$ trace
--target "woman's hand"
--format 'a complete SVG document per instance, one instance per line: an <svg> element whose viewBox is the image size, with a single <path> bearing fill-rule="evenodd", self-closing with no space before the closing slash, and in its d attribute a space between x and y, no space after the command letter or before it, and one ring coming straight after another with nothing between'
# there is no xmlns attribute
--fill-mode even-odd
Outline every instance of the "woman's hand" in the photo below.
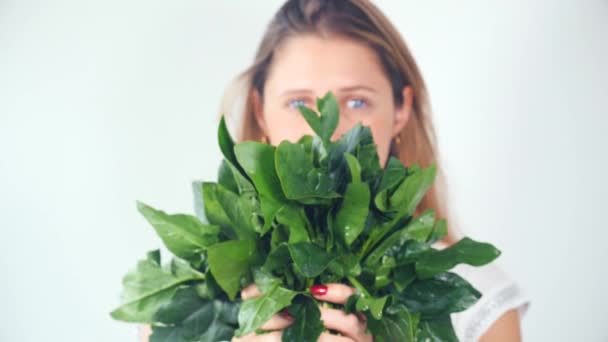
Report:
<svg viewBox="0 0 608 342"><path fill-rule="evenodd" d="M328 334L322 334L319 341L326 342L372 342L373 338L370 334L366 332L367 327L364 315L346 314L343 310L320 307L321 313L321 318L326 328L338 332L344 336L339 336ZM311 287L310 291L315 299L337 304L344 305L350 296L354 294L356 290L353 288L343 284L328 284L324 285L316 285Z"/></svg>
<svg viewBox="0 0 608 342"><path fill-rule="evenodd" d="M293 318L287 313L275 315L268 321L262 325L261 330L270 332L265 334L259 335L252 333L239 338L234 337L231 342L281 342L282 338L282 330L288 327L293 322ZM254 284L252 284L241 291L241 298L244 300L260 296L262 294Z"/></svg>
<svg viewBox="0 0 608 342"><path fill-rule="evenodd" d="M321 317L325 328L339 332L342 336L334 335L327 333L322 333L318 340L320 342L373 342L373 337L366 332L366 325L364 316L358 316L354 314L346 314L343 310L320 307ZM294 320L287 314L276 315L262 326L262 330L273 332L261 335L253 333L240 338L233 338L232 342L264 342L281 341L282 334L282 330L288 327ZM325 285L315 285L309 289L313 297L319 300L337 304L344 305L349 297L355 293L355 289L343 284L329 284ZM252 284L241 291L241 295L243 299L253 298L261 295L256 286Z"/></svg>

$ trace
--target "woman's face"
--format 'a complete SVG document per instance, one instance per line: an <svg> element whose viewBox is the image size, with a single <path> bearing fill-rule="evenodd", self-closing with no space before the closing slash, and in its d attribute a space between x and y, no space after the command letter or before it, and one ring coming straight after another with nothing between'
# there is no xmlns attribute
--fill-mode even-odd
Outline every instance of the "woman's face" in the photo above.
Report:
<svg viewBox="0 0 608 342"><path fill-rule="evenodd" d="M338 139L358 122L370 127L378 149L381 165L385 165L389 152L391 140L406 124L411 111L413 93L410 86L403 88L404 104L400 107L395 106L390 82L384 73L378 57L372 49L360 43L341 37L322 38L316 35L299 35L286 40L275 52L265 85L263 104L258 95L254 96L256 118L271 144L277 145L284 140L295 142L305 134L314 134L297 108L301 104L316 110L316 99L331 90L336 96L340 106L340 120L332 140Z"/></svg>

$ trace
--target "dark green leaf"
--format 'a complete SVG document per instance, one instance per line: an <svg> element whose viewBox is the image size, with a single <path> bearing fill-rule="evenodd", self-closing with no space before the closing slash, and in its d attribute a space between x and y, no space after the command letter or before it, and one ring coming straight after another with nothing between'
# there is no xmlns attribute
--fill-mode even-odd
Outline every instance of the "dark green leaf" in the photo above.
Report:
<svg viewBox="0 0 608 342"><path fill-rule="evenodd" d="M328 199L332 199L339 196L336 192L333 183L326 172L319 168L315 168L309 159L302 145L294 144L284 140L278 147L275 154L275 166L283 191L287 198L299 201L306 204L325 203Z"/></svg>
<svg viewBox="0 0 608 342"><path fill-rule="evenodd" d="M179 290L168 304L162 306L155 315L155 321L163 323L165 325L153 327L153 333L150 337L150 342L190 342L194 341L201 342L214 342L231 339L237 326L238 303L223 301L214 301L201 299L192 287L184 287Z"/></svg>
<svg viewBox="0 0 608 342"><path fill-rule="evenodd" d="M371 185L375 184L381 172L381 168L376 144L375 145L372 139L368 144L359 146L357 153L357 157L361 166L362 170L361 175L362 181L367 182Z"/></svg>
<svg viewBox="0 0 608 342"><path fill-rule="evenodd" d="M446 316L438 319L430 320L425 320L421 321L419 327L418 336L419 340L423 341L434 342L458 342L458 339L454 331L450 317Z"/></svg>
<svg viewBox="0 0 608 342"><path fill-rule="evenodd" d="M214 299L220 297L223 292L222 288L219 285L209 270L205 271L205 280L202 284L195 285L195 289L200 297L208 299Z"/></svg>
<svg viewBox="0 0 608 342"><path fill-rule="evenodd" d="M283 332L282 341L287 342L316 342L324 328L321 318L321 314L317 304L313 299L307 296L297 296L294 300L292 305L288 308L288 312L294 317L294 322Z"/></svg>
<svg viewBox="0 0 608 342"><path fill-rule="evenodd" d="M368 326L374 337L375 342L417 342L416 333L418 326L419 316L410 313L404 305L393 305L387 309L387 313L383 315L381 320L374 319L372 318L368 319Z"/></svg>
<svg viewBox="0 0 608 342"><path fill-rule="evenodd" d="M397 231L389 236L370 253L366 259L366 264L371 266L377 264L380 259L392 249L401 249L406 242L410 240L425 241L433 227L434 217L434 212L432 209L428 209L409 223L405 228Z"/></svg>
<svg viewBox="0 0 608 342"><path fill-rule="evenodd" d="M425 169L416 172L407 176L404 180L390 197L389 202L390 210L394 210L399 212L400 216L412 214L431 186L435 179L436 173L436 165L434 164Z"/></svg>
<svg viewBox="0 0 608 342"><path fill-rule="evenodd" d="M276 247L270 252L265 261L262 267L262 270L269 273L286 266L290 260L291 257L286 243L282 243Z"/></svg>
<svg viewBox="0 0 608 342"><path fill-rule="evenodd" d="M405 290L416 278L415 268L413 264L401 266L395 268L393 272L394 285L397 291L401 292Z"/></svg>
<svg viewBox="0 0 608 342"><path fill-rule="evenodd" d="M394 257L398 266L407 265L415 266L413 263L420 259L422 255L433 250L426 242L421 242L413 240L409 240L403 246L396 246L390 249L387 254Z"/></svg>
<svg viewBox="0 0 608 342"><path fill-rule="evenodd" d="M399 300L414 312L420 313L424 319L431 319L448 315L454 313L463 311L475 303L482 295L469 283L455 273L442 273L432 278L423 280L417 280L408 286L406 290L399 295Z"/></svg>
<svg viewBox="0 0 608 342"><path fill-rule="evenodd" d="M345 158L345 154L350 154L357 157L361 170L362 180L367 180L366 176L370 174L370 167L378 166L377 160L372 159L376 154L370 127L364 127L360 124L357 124L347 132L338 140L330 144L327 154L325 165L333 182L337 184L346 183L347 177L350 176L349 165ZM366 151L365 155L361 154L367 146L373 148Z"/></svg>
<svg viewBox="0 0 608 342"><path fill-rule="evenodd" d="M491 262L500 255L500 251L490 244L486 243L477 242L469 238L464 238L455 244L443 250L435 250L429 253L425 253L416 263L416 271L419 277L424 278L429 278L435 275L446 271L461 263L468 264L474 266L481 266Z"/></svg>
<svg viewBox="0 0 608 342"><path fill-rule="evenodd" d="M400 160L394 157L389 158L386 168L384 169L380 184L375 196L374 201L377 208L382 211L389 211L389 205L388 201L391 190L395 187L405 178L407 171L406 169Z"/></svg>

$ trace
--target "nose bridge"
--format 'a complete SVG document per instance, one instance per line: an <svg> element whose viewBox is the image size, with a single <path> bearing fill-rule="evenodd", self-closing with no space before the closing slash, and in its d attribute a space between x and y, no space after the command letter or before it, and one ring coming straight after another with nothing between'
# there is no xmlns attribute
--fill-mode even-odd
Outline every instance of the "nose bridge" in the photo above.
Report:
<svg viewBox="0 0 608 342"><path fill-rule="evenodd" d="M340 106L340 111L338 125L332 137L332 140L336 140L340 138L353 127L358 123L354 121L347 115L342 106Z"/></svg>

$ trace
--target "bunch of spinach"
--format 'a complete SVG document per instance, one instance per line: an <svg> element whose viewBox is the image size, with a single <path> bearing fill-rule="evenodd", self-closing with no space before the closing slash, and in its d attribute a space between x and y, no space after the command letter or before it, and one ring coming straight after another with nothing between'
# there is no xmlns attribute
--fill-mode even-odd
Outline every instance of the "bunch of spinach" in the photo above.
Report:
<svg viewBox="0 0 608 342"><path fill-rule="evenodd" d="M432 184L436 174L435 163L425 169L416 164L406 167L398 159L390 157L384 169L380 166L376 148L369 127L357 125L336 141L329 141L338 124L339 108L334 96L329 93L316 101L318 113L307 107L298 108L316 135L303 137L296 143L284 141L277 146L251 141L234 144L222 117L218 131L219 145L224 156L216 182L193 182L197 216L178 214L170 215L138 201L138 210L150 223L174 257L169 264L161 264L159 249L152 251L123 280L122 305L110 314L117 320L152 324L151 341L222 341L257 331L272 316L285 309L295 318L294 323L284 331L283 341L315 341L324 330L317 301L307 291L312 284L339 282L349 284L358 290L342 308L348 312L361 312L367 316L367 324L376 341L457 341L449 315L464 310L476 302L482 295L464 279L448 270L461 263L478 266L491 262L501 253L491 245L466 238L441 251L431 246L447 234L446 220L436 218L431 208L415 216L416 208ZM242 301L239 297L240 289L254 282L263 294L259 297Z"/></svg>

